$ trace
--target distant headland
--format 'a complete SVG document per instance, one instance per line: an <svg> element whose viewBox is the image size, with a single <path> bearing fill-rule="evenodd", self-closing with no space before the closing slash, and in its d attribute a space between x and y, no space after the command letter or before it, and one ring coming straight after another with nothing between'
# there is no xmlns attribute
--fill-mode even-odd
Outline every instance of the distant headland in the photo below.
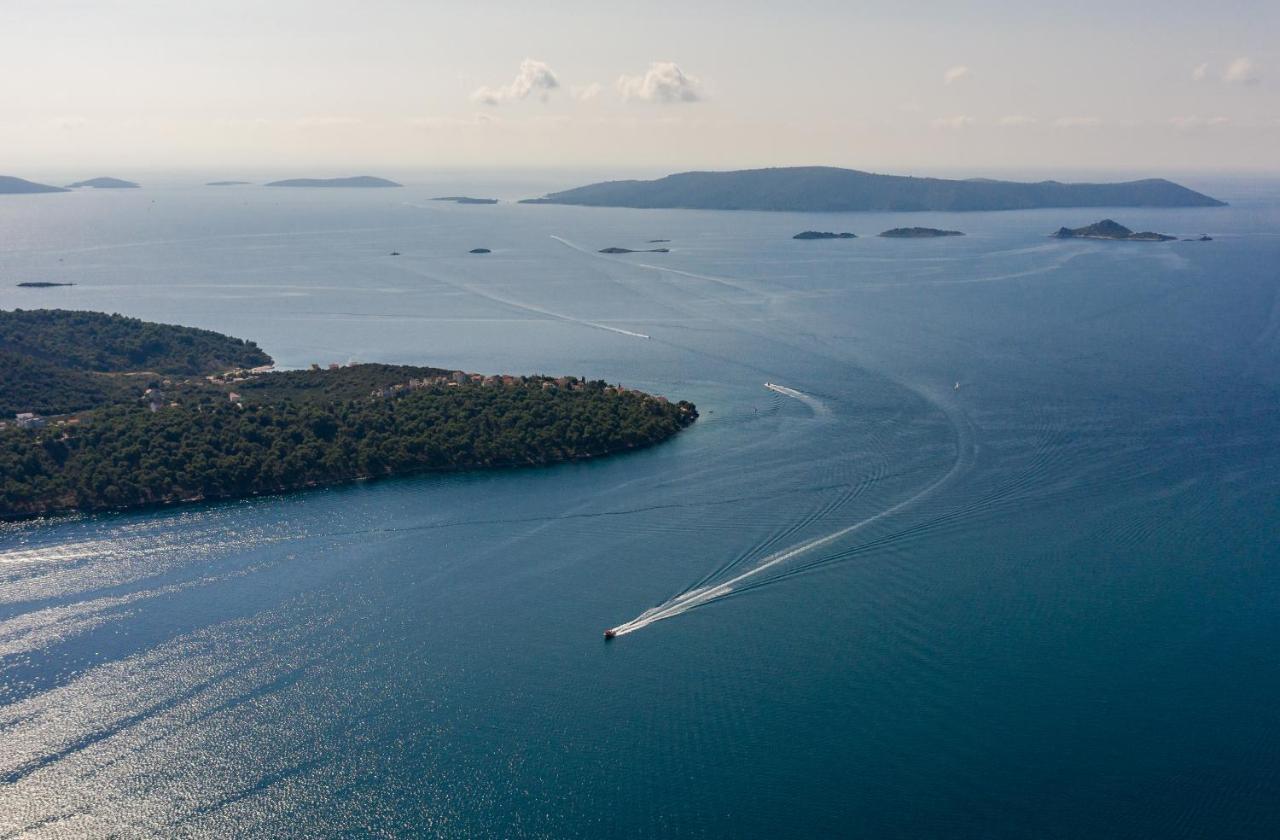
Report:
<svg viewBox="0 0 1280 840"><path fill-rule="evenodd" d="M382 364L313 365L307 370L274 372L272 359L255 344L206 330L153 323L106 313L59 310L17 310L0 312L0 521L72 511L113 510L256 496L418 472L533 466L600 457L655 445L696 421L696 407L602 381L569 376L485 375L457 370Z"/></svg>
<svg viewBox="0 0 1280 840"><path fill-rule="evenodd" d="M69 189L89 188L98 189L136 189L141 187L138 183L111 177L99 177L76 182L68 185Z"/></svg>
<svg viewBox="0 0 1280 840"><path fill-rule="evenodd" d="M749 170L681 173L650 181L634 180L603 182L553 193L521 203L641 208L826 212L873 211L983 211L1065 207L1222 207L1224 202L1161 178L1115 183L1065 183L1053 181L1026 183L985 179L957 180L886 175L832 167L791 167Z"/></svg>
<svg viewBox="0 0 1280 840"><path fill-rule="evenodd" d="M1077 238L1134 241L1172 241L1178 237L1148 231L1140 232L1134 232L1128 228L1110 219L1105 219L1095 223L1081 228L1071 229L1063 227L1052 235L1062 239Z"/></svg>
<svg viewBox="0 0 1280 840"><path fill-rule="evenodd" d="M373 176L355 176L324 179L320 178L298 178L269 182L264 186L273 187L328 188L330 187L345 188L375 188L402 187L403 185L393 181Z"/></svg>
<svg viewBox="0 0 1280 840"><path fill-rule="evenodd" d="M68 192L65 188L38 183L11 176L0 176L0 194L31 194Z"/></svg>

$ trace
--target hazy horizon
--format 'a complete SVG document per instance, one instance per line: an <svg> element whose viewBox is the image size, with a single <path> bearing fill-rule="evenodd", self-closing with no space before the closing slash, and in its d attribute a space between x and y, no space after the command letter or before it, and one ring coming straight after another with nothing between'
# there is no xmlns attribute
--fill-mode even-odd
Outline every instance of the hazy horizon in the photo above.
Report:
<svg viewBox="0 0 1280 840"><path fill-rule="evenodd" d="M792 3L783 16L766 4L651 4L620 9L570 1L549 10L500 1L480 11L458 2L352 4L287 0L264 7L241 0L163 5L135 0L96 3L15 1L0 6L0 24L10 36L0 69L11 83L3 94L4 173L37 179L42 172L126 173L161 169L350 172L354 169L575 168L627 173L820 164L902 174L1025 172L1041 178L1081 171L1156 173L1277 171L1280 116L1275 77L1280 8L1260 1L1235 4L1231 13L1183 1L1150 10L1085 2L1069 15L997 1L964 10L903 11L889 4Z"/></svg>

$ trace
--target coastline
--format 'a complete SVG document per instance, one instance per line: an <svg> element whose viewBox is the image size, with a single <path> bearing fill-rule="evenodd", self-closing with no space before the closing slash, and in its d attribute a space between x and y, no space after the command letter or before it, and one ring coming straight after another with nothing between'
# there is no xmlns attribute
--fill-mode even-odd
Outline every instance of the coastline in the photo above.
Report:
<svg viewBox="0 0 1280 840"><path fill-rule="evenodd" d="M533 385L459 387L395 392L390 397L314 404L257 403L167 408L157 412L121 407L107 408L75 423L52 424L37 430L14 428L0 433L0 464L24 463L26 492L8 486L0 497L0 521L23 521L70 514L118 512L268 496L420 474L519 469L598 459L654 446L675 436L699 418L695 405L597 383L581 383L579 388L549 389ZM141 441L149 441L145 464L129 461ZM25 467L33 456L38 466Z"/></svg>
<svg viewBox="0 0 1280 840"><path fill-rule="evenodd" d="M626 445L598 452L591 452L540 461L514 461L451 467L423 467L379 475L366 474L328 481L315 481L297 485L243 494L232 494L178 498L127 505L84 507L71 506L45 509L35 512L13 514L7 511L0 511L0 525L30 523L42 520L61 520L69 517L135 513L166 510L191 506L224 504L233 502L292 495L342 487L368 482L382 482L413 478L431 474L498 472L545 468L615 457L645 450L669 441L696 421L696 417L669 435L643 443Z"/></svg>

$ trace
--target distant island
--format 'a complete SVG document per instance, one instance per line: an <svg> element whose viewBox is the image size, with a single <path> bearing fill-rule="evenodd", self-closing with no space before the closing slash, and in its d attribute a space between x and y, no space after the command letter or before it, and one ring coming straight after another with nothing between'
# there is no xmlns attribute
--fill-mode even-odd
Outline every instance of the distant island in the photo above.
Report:
<svg viewBox="0 0 1280 840"><path fill-rule="evenodd" d="M13 419L0 421L0 519L17 519L63 512L113 510L269 494L416 472L540 465L602 456L648 446L669 438L697 419L695 406L577 377L487 376L455 370L380 364L334 365L287 372L272 372L270 358L256 344L205 330L151 323L118 315L60 310L0 311L0 414Z"/></svg>
<svg viewBox="0 0 1280 840"><path fill-rule="evenodd" d="M470 249L469 253L474 254L487 254L491 253L491 249L482 247L478 248Z"/></svg>
<svg viewBox="0 0 1280 840"><path fill-rule="evenodd" d="M0 176L0 194L32 194L69 192L65 188L33 182L12 176Z"/></svg>
<svg viewBox="0 0 1280 840"><path fill-rule="evenodd" d="M268 183L264 186L273 187L328 188L374 188L403 187L399 183L385 179L371 176L355 176L325 179L309 178L302 178L281 180Z"/></svg>
<svg viewBox="0 0 1280 840"><path fill-rule="evenodd" d="M69 282L33 281L26 281L15 284L17 287L26 288L47 288L56 287L73 286L76 284Z"/></svg>
<svg viewBox="0 0 1280 840"><path fill-rule="evenodd" d="M903 227L886 230L877 236L889 238L929 238L959 236L964 236L964 232L923 227Z"/></svg>
<svg viewBox="0 0 1280 840"><path fill-rule="evenodd" d="M850 239L856 238L856 234L849 232L843 232L839 233L822 231L806 230L795 235L791 238L798 240Z"/></svg>
<svg viewBox="0 0 1280 840"><path fill-rule="evenodd" d="M477 198L465 196L445 196L431 199L435 201L450 202L467 205L489 205L498 203L498 199L482 198Z"/></svg>
<svg viewBox="0 0 1280 840"><path fill-rule="evenodd" d="M225 186L248 185L252 182L236 180L224 180L220 181L207 182L205 186Z"/></svg>
<svg viewBox="0 0 1280 840"><path fill-rule="evenodd" d="M1052 235L1059 239L1078 238L1133 241L1171 241L1178 237L1148 231L1144 232L1134 232L1128 228L1110 219L1105 219L1095 223L1081 228L1071 229L1063 227Z"/></svg>
<svg viewBox="0 0 1280 840"><path fill-rule="evenodd" d="M794 167L733 171L681 173L650 181L634 180L604 182L552 193L542 198L523 200L530 204L564 204L606 207L826 212L873 211L980 211L1064 207L1200 207L1223 206L1223 202L1163 179L1098 184L1049 181L1025 183L985 179L957 180L884 175L831 167Z"/></svg>
<svg viewBox="0 0 1280 840"><path fill-rule="evenodd" d="M135 189L140 188L139 184L130 181L109 177L99 177L77 182L67 185L69 189L87 188L102 189Z"/></svg>
<svg viewBox="0 0 1280 840"><path fill-rule="evenodd" d="M669 253L670 249L666 248L640 249L632 249L615 246L599 249L599 253L606 254L654 253Z"/></svg>

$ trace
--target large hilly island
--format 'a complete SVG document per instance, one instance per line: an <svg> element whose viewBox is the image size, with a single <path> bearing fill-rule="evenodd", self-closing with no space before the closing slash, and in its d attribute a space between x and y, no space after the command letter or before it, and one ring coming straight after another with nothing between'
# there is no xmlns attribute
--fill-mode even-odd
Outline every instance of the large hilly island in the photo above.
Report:
<svg viewBox="0 0 1280 840"><path fill-rule="evenodd" d="M68 192L63 188L34 182L11 176L0 176L0 194L28 194L47 193Z"/></svg>
<svg viewBox="0 0 1280 840"><path fill-rule="evenodd" d="M57 310L0 312L0 410L11 419L0 420L0 520L71 511L92 511L260 495L428 470L456 470L538 465L601 456L656 444L696 420L696 407L605 383L572 377L490 376L427 367L363 364L280 372L268 370L272 360L253 343L207 331L98 313Z"/></svg>
<svg viewBox="0 0 1280 840"><path fill-rule="evenodd" d="M400 183L373 176L354 176L350 177L328 178L302 178L281 180L267 183L267 187L332 188L377 188L402 187Z"/></svg>
<svg viewBox="0 0 1280 840"><path fill-rule="evenodd" d="M830 167L797 167L715 172L685 172L650 181L635 180L604 182L553 193L524 203L564 204L607 207L823 212L864 211L985 211L1061 207L1196 207L1223 206L1223 202L1164 179L1151 179L1117 183L1063 183L1055 181L1028 183L984 179L956 180L887 175Z"/></svg>

